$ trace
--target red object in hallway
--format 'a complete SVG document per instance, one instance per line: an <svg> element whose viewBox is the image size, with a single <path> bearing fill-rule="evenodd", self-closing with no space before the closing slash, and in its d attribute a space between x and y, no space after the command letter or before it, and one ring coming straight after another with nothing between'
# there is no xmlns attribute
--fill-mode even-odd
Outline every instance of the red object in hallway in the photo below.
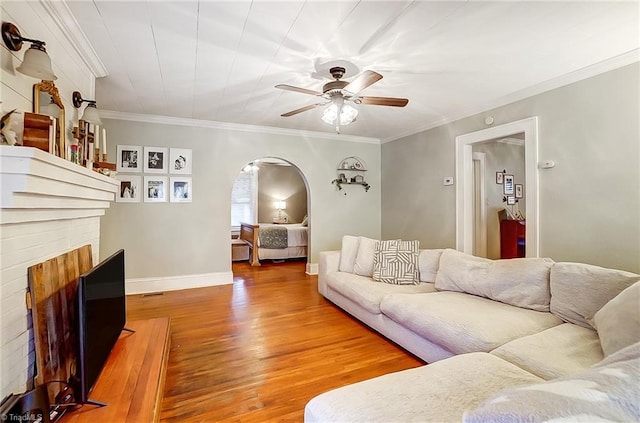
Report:
<svg viewBox="0 0 640 423"><path fill-rule="evenodd" d="M504 220L500 220L500 241L501 259L525 257L526 237L525 239L526 229L526 221L512 220L502 219Z"/></svg>

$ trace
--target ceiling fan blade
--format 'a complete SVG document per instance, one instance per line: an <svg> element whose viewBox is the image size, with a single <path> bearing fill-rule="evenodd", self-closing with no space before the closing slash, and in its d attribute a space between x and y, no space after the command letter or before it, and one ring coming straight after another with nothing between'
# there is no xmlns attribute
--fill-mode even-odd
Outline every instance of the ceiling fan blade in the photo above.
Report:
<svg viewBox="0 0 640 423"><path fill-rule="evenodd" d="M373 84L384 77L375 71L367 70L359 75L352 81L347 85L342 89L349 92L349 93L356 94Z"/></svg>
<svg viewBox="0 0 640 423"><path fill-rule="evenodd" d="M404 98L377 97L366 96L364 97L359 97L357 101L358 101L362 104L379 105L386 106L405 107L408 103L408 99Z"/></svg>
<svg viewBox="0 0 640 423"><path fill-rule="evenodd" d="M314 104L303 107L286 113L280 115L283 117L289 117L303 112L314 108L320 106L324 105L320 103L316 104Z"/></svg>
<svg viewBox="0 0 640 423"><path fill-rule="evenodd" d="M320 96L324 93L307 89L293 86L285 84L279 84L274 87L280 89L307 94L316 96Z"/></svg>

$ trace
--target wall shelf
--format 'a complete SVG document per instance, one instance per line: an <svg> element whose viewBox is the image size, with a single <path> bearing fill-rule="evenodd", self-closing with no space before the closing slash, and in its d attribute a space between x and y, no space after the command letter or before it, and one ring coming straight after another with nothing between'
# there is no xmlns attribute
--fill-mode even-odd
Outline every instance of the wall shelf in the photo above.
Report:
<svg viewBox="0 0 640 423"><path fill-rule="evenodd" d="M336 170L337 176L332 182L337 188L340 191L343 185L359 185L363 186L366 192L370 189L370 185L366 182L365 173L367 171L365 162L361 159L355 156L349 156L339 162Z"/></svg>

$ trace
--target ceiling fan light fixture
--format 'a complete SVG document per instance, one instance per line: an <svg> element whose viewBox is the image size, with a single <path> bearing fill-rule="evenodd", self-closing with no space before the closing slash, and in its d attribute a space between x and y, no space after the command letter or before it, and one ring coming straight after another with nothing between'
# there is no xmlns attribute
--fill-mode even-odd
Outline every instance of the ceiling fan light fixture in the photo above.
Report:
<svg viewBox="0 0 640 423"><path fill-rule="evenodd" d="M348 125L353 122L356 118L359 112L356 108L348 104L342 104L340 109L340 120L339 125L344 126ZM338 116L339 105L333 102L325 108L323 112L322 119L326 124L334 125Z"/></svg>

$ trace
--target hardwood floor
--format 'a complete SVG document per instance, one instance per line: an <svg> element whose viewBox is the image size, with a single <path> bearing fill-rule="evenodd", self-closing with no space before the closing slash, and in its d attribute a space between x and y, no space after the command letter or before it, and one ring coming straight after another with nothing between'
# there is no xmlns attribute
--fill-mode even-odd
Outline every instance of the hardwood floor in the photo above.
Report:
<svg viewBox="0 0 640 423"><path fill-rule="evenodd" d="M305 263L299 261L253 267L243 262L233 264L234 280L233 285L167 292L162 295L148 296L137 295L128 297L128 316L130 320L166 316L171 316L172 338L161 418L161 422L229 422L302 421L304 406L312 397L331 389L391 372L423 365L421 361L358 322L327 301L317 293L317 277L304 274Z"/></svg>

